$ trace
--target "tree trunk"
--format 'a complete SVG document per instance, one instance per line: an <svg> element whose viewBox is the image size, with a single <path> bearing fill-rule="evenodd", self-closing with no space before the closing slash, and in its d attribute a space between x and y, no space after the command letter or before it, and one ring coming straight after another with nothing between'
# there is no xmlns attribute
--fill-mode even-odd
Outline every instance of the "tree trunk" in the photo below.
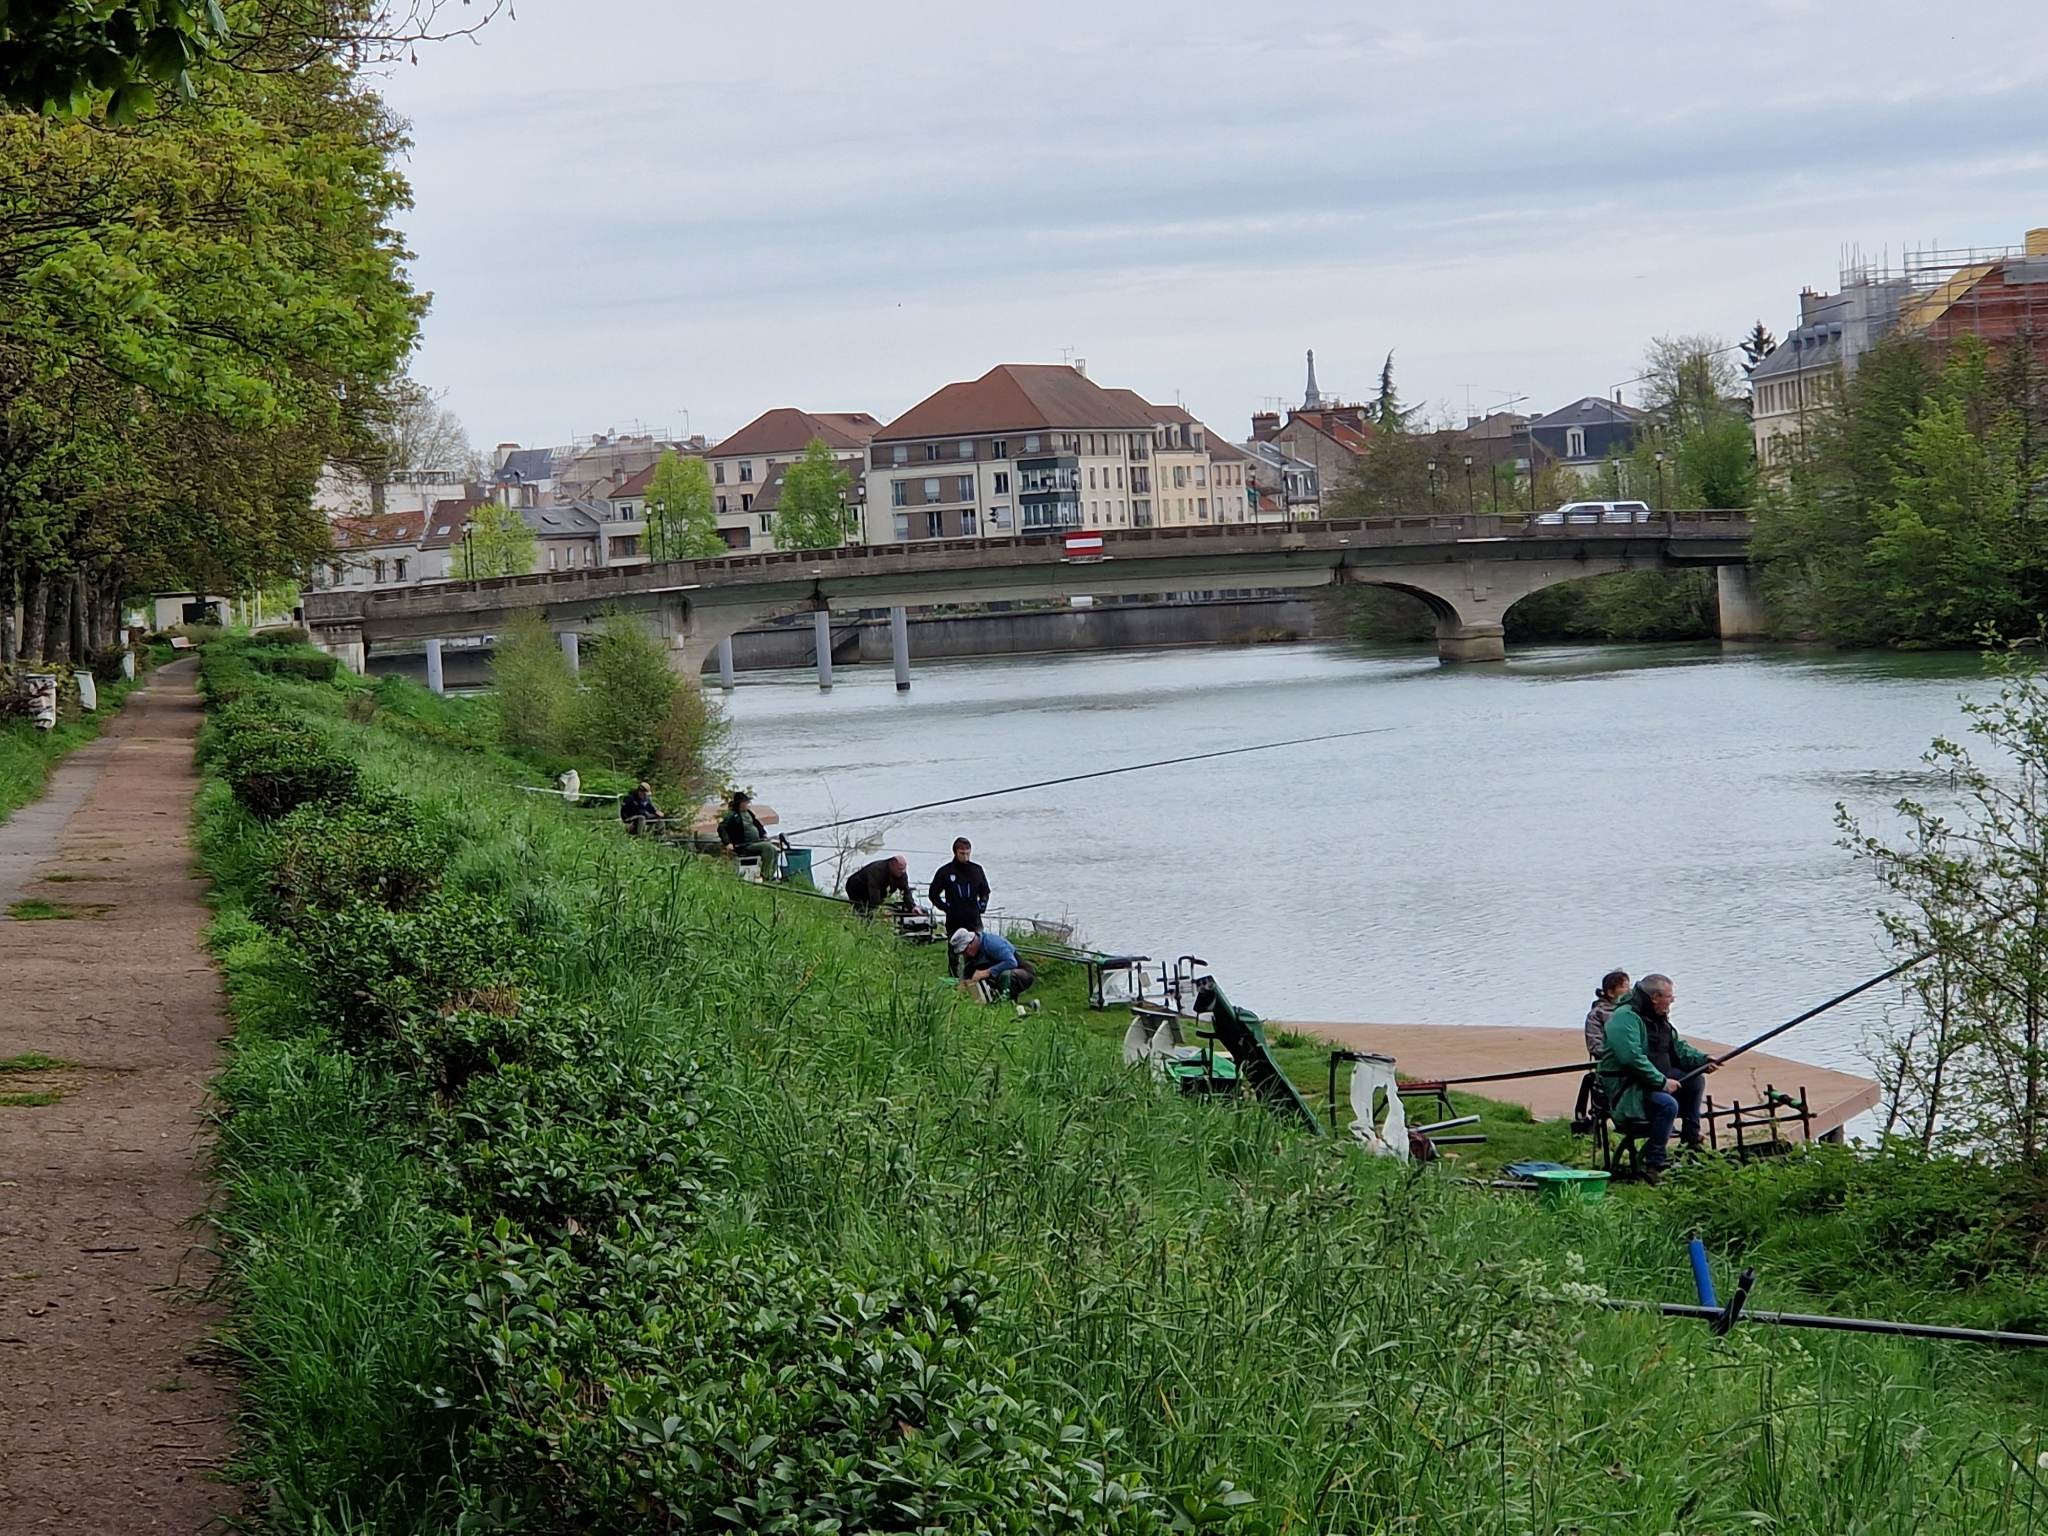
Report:
<svg viewBox="0 0 2048 1536"><path fill-rule="evenodd" d="M90 636L87 623L89 590L83 571L74 574L71 582L72 602L67 639L68 654L74 662L83 665L90 658Z"/></svg>
<svg viewBox="0 0 2048 1536"><path fill-rule="evenodd" d="M55 588L52 594L47 627L42 649L45 660L59 664L68 664L71 658L71 619L75 586L73 579L68 576L47 583Z"/></svg>
<svg viewBox="0 0 2048 1536"><path fill-rule="evenodd" d="M43 655L49 588L49 581L39 576L29 578L24 609L24 622L18 643L19 656L25 660L40 660Z"/></svg>

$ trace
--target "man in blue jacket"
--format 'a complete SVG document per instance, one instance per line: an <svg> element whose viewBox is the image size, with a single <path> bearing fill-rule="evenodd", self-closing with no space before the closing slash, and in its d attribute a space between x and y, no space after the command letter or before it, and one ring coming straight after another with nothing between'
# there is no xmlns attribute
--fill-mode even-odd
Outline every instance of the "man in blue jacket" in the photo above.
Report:
<svg viewBox="0 0 2048 1536"><path fill-rule="evenodd" d="M945 929L949 934L962 930L979 933L991 892L985 873L971 858L971 842L963 836L952 843L952 860L938 869L932 877L928 897L944 916ZM949 956L949 974L958 975L960 962L957 953Z"/></svg>
<svg viewBox="0 0 2048 1536"><path fill-rule="evenodd" d="M950 934L949 948L959 959L963 974L960 987L981 989L989 1002L999 995L1015 1003L1017 1016L1021 1018L1040 1007L1036 999L1028 1007L1017 1000L1036 980L1034 971L1020 960L1013 945L1000 934L961 929Z"/></svg>

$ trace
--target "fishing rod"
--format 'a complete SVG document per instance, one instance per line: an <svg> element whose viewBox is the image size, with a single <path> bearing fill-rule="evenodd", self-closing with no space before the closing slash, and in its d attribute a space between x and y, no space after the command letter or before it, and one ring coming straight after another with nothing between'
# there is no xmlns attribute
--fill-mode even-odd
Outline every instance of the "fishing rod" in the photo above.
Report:
<svg viewBox="0 0 2048 1536"><path fill-rule="evenodd" d="M791 831L783 836L798 837L856 824L1007 795L1153 769L1291 747L1395 732L1405 727L1388 726L1327 734L1218 750L1052 778L997 789L935 800L892 810L844 818Z"/></svg>

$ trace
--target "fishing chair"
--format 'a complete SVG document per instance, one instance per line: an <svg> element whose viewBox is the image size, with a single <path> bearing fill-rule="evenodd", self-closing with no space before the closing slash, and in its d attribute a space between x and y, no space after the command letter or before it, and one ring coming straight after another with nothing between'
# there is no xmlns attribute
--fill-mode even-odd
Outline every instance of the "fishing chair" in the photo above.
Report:
<svg viewBox="0 0 2048 1536"><path fill-rule="evenodd" d="M1589 1073L1582 1079L1572 1122L1573 1133L1592 1136L1599 1166L1617 1179L1638 1181L1642 1175L1642 1152L1649 1129L1647 1121L1616 1119L1596 1073Z"/></svg>

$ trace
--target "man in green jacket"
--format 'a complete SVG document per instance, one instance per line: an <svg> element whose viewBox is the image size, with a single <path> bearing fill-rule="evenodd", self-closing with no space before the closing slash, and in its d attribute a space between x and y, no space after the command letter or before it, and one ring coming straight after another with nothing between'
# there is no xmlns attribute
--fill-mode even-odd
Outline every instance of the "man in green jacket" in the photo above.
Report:
<svg viewBox="0 0 2048 1536"><path fill-rule="evenodd" d="M1718 1063L1680 1038L1668 1018L1676 994L1672 981L1662 974L1645 975L1607 1021L1604 1046L1595 1068L1615 1121L1645 1123L1644 1173L1653 1183L1668 1165L1670 1136L1674 1123L1680 1124L1682 1146L1696 1150L1700 1144L1700 1122L1705 1072L1716 1071Z"/></svg>

